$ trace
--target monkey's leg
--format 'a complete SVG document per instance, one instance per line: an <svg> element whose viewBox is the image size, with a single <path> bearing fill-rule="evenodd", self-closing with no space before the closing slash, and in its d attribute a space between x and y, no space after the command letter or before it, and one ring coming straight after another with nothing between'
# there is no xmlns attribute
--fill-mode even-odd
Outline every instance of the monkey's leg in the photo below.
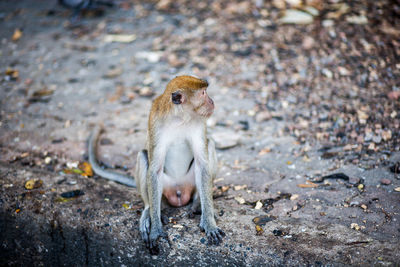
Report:
<svg viewBox="0 0 400 267"><path fill-rule="evenodd" d="M149 210L151 225L148 246L151 249L157 249L157 242L160 237L165 237L168 235L162 230L161 213L161 201L163 188L162 181L164 173L163 172L163 168L155 168L157 167L150 164L146 182L147 182L147 188L149 204Z"/></svg>
<svg viewBox="0 0 400 267"><path fill-rule="evenodd" d="M210 175L213 181L215 179L217 172L217 167L218 163L215 148L215 144L213 140L208 139L208 149L209 163ZM197 190L193 196L193 201L190 210L190 217L194 217L195 214L201 214L201 204L199 194Z"/></svg>
<svg viewBox="0 0 400 267"><path fill-rule="evenodd" d="M201 210L200 229L206 232L206 234L210 243L218 245L222 240L222 239L225 234L221 229L217 227L215 220L214 213L212 193L212 189L213 185L212 182L215 177L216 173L217 162L214 142L210 140L208 144L208 162L202 162L199 159L195 161L195 176L196 186L198 190L199 195L201 204Z"/></svg>
<svg viewBox="0 0 400 267"><path fill-rule="evenodd" d="M193 199L192 204L189 211L189 218L194 218L196 214L197 215L201 214L201 207L200 198L198 193L197 190L196 191L193 195Z"/></svg>
<svg viewBox="0 0 400 267"><path fill-rule="evenodd" d="M135 177L136 183L139 193L140 193L144 203L144 209L141 216L139 229L143 240L147 245L149 242L150 228L151 226L149 210L149 204L147 188L146 181L146 177L148 169L148 163L147 150L143 150L138 153L136 167L136 173Z"/></svg>

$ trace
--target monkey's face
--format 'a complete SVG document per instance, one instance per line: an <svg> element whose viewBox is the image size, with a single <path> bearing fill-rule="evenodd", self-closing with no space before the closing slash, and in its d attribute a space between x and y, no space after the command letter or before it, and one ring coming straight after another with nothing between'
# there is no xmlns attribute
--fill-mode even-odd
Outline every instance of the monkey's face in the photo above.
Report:
<svg viewBox="0 0 400 267"><path fill-rule="evenodd" d="M204 89L196 90L191 98L191 101L193 105L193 109L195 113L201 117L203 117L207 118L211 116L214 110L214 104L213 100L209 97L207 93L206 88L202 88Z"/></svg>
<svg viewBox="0 0 400 267"><path fill-rule="evenodd" d="M201 88L203 89L191 90L189 91L188 89L176 91L172 94L171 98L172 102L176 105L181 105L184 110L194 112L194 114L199 116L203 118L207 118L211 116L214 110L214 103L212 99L208 95L206 89L208 88Z"/></svg>

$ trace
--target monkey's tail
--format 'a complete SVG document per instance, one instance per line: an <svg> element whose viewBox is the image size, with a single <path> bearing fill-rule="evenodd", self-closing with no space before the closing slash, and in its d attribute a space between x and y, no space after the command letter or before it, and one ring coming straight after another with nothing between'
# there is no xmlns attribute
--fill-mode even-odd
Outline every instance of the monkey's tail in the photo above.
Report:
<svg viewBox="0 0 400 267"><path fill-rule="evenodd" d="M103 178L117 182L131 187L136 187L136 183L134 179L134 177L127 175L121 174L116 172L103 169L98 163L96 159L97 141L98 138L102 129L102 127L98 125L97 125L93 131L89 139L88 150L89 163L90 163L95 174L99 175Z"/></svg>

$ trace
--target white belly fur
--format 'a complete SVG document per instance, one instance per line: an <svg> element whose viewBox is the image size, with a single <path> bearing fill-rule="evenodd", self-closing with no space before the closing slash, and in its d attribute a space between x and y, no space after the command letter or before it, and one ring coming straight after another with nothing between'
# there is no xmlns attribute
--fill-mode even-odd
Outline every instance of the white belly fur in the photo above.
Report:
<svg viewBox="0 0 400 267"><path fill-rule="evenodd" d="M193 153L187 141L182 140L178 142L173 142L169 147L166 155L164 169L164 182L163 180L164 185L174 186L175 185L190 184L195 185L194 177L194 173L191 169L189 172L189 167L191 162L193 158Z"/></svg>

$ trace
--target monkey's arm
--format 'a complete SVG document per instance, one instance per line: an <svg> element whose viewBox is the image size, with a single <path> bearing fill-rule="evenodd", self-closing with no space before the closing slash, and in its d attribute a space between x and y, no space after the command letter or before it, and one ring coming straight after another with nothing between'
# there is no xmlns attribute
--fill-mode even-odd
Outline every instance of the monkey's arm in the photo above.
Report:
<svg viewBox="0 0 400 267"><path fill-rule="evenodd" d="M208 153L206 153L205 149L194 149L195 153L195 181L201 204L201 217L199 226L202 231L205 231L210 243L218 245L222 240L225 234L221 229L217 227L215 220L213 203L212 192L213 184L213 180L216 175L216 171L217 161L214 142L210 139L207 147ZM204 143L201 147L206 147Z"/></svg>
<svg viewBox="0 0 400 267"><path fill-rule="evenodd" d="M131 187L136 187L136 183L135 182L134 177L103 169L97 162L96 157L97 140L99 136L102 129L101 126L96 126L91 135L89 139L88 151L89 163L90 163L95 174L96 174L106 179L114 181Z"/></svg>

